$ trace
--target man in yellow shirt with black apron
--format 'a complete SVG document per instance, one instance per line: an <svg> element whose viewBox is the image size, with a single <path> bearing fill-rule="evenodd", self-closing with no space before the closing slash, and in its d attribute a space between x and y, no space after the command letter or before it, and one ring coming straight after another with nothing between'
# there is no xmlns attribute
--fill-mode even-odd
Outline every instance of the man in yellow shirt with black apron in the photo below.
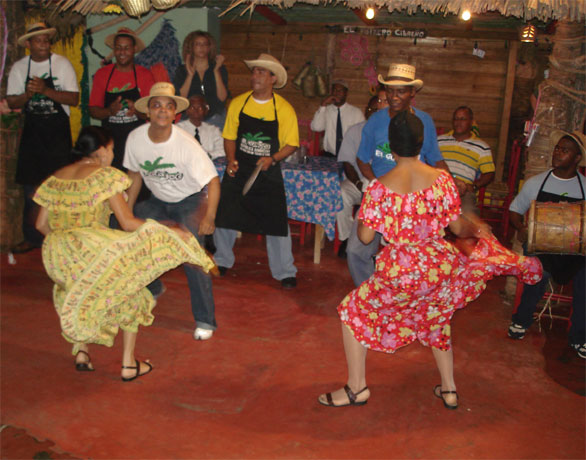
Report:
<svg viewBox="0 0 586 460"><path fill-rule="evenodd" d="M293 106L272 90L284 87L287 81L287 72L278 60L267 54L261 54L257 60L244 61L251 71L251 90L234 98L229 108L223 134L227 165L221 187L221 196L216 218L216 228L214 239L217 249L214 255L222 276L235 262L233 247L238 231L265 235L269 265L273 278L279 280L284 288L294 288L296 284L296 270L291 249L291 240L287 217L287 207L283 180L279 163L294 152L299 145L297 118ZM245 185L257 168L261 169L250 189L245 191Z"/></svg>

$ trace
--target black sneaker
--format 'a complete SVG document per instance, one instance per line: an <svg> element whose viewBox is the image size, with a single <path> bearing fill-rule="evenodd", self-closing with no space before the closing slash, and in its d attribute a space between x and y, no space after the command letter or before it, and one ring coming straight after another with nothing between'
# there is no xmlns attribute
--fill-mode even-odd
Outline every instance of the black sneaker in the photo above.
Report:
<svg viewBox="0 0 586 460"><path fill-rule="evenodd" d="M512 339L519 340L523 339L526 333L527 328L525 328L522 326L513 322L512 322L509 327L508 332L508 336Z"/></svg>
<svg viewBox="0 0 586 460"><path fill-rule="evenodd" d="M571 344L570 346L576 351L578 356L583 359L586 359L586 344Z"/></svg>
<svg viewBox="0 0 586 460"><path fill-rule="evenodd" d="M297 282L295 277L289 277L281 280L281 284L283 288L287 289L291 289L296 287L297 286Z"/></svg>

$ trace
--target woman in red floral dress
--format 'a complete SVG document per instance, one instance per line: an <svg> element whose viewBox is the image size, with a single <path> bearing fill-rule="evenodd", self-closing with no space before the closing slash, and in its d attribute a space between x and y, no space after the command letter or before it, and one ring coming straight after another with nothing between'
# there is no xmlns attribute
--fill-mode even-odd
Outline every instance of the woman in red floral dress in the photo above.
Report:
<svg viewBox="0 0 586 460"><path fill-rule="evenodd" d="M329 406L361 405L366 403L370 395L365 376L365 361L367 349L390 353L417 340L424 345L431 347L441 376L441 384L434 387L434 393L450 410L458 407L458 399L453 374L450 322L453 313L478 297L486 287L486 281L498 275L517 275L525 283L534 284L541 279L541 265L537 259L520 256L502 247L483 223L461 216L459 195L451 176L444 171L433 168L417 160L423 140L423 125L416 116L408 112L402 112L391 119L389 127L390 146L397 164L392 170L371 183L365 195L358 216L359 221L358 236L367 245L378 231L388 243L377 256L374 274L346 297L338 307L342 325L344 347L348 366L348 381L344 387L334 392L320 395L319 403ZM477 238L477 244L465 255L443 238L445 226L461 238Z"/></svg>

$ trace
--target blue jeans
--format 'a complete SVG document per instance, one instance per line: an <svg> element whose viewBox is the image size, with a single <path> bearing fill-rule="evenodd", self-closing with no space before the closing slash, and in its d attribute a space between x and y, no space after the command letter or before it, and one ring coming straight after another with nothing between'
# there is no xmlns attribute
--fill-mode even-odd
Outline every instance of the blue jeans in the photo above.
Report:
<svg viewBox="0 0 586 460"><path fill-rule="evenodd" d="M266 245L270 271L274 279L279 280L296 276L297 270L294 264L290 231L289 229L286 237L266 235ZM233 248L237 234L237 230L222 228L216 228L214 235L214 242L217 249L214 257L218 266L230 268L234 265L235 259Z"/></svg>
<svg viewBox="0 0 586 460"><path fill-rule="evenodd" d="M573 294L571 324L568 339L570 344L578 344L582 345L586 343L585 328L586 290L585 281L586 273L584 267L573 277ZM516 313L512 315L512 321L517 324L527 329L533 322L533 315L539 302L543 296L547 287L551 274L544 270L542 280L538 283L534 285L524 285L523 291L520 303Z"/></svg>
<svg viewBox="0 0 586 460"><path fill-rule="evenodd" d="M198 235L200 219L203 215L201 204L205 202L206 194L202 191L187 197L180 202L172 203L164 202L152 196L148 199L137 204L134 209L136 217L144 219L149 218L160 221L170 220L187 227L203 247L203 236ZM192 312L198 328L213 330L217 328L215 317L215 308L212 289L212 283L210 275L204 273L201 269L188 264L183 265L190 291ZM156 285L148 287L156 289ZM159 279L154 283L160 283Z"/></svg>
<svg viewBox="0 0 586 460"><path fill-rule="evenodd" d="M381 234L376 233L372 242L366 245L359 239L357 234L358 220L359 219L355 218L353 224L346 248L348 265L351 276L356 287L357 287L369 278L374 272L375 266L373 258L378 253L381 238Z"/></svg>

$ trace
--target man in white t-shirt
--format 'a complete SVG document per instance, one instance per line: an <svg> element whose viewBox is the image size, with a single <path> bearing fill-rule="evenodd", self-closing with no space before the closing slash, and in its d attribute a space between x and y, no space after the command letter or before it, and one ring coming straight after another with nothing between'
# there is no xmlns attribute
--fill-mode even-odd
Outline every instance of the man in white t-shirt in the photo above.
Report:
<svg viewBox="0 0 586 460"><path fill-rule="evenodd" d="M136 100L135 109L148 115L150 123L137 128L130 133L127 140L123 164L133 182L128 191L130 208L134 206L143 181L152 193L150 198L137 204L135 210L136 217L160 220L171 220L188 228L203 246L203 235L211 235L215 229L215 218L220 192L220 182L212 162L194 138L173 124L176 114L186 109L189 103L186 99L175 95L175 89L171 83L159 82L152 86L149 96ZM184 265L191 296L192 313L197 324L194 333L195 340L207 340L213 335L213 331L217 328L211 278L200 270L189 265ZM157 280L149 289L161 292L162 284Z"/></svg>
<svg viewBox="0 0 586 460"><path fill-rule="evenodd" d="M225 157L224 146L224 141L220 130L218 127L204 121L209 111L209 107L203 95L194 95L189 98L190 104L186 112L189 119L178 122L177 126L185 130L198 141L204 150L212 160L221 157Z"/></svg>
<svg viewBox="0 0 586 460"><path fill-rule="evenodd" d="M38 207L32 199L37 186L53 172L69 163L72 144L69 118L71 106L77 106L79 99L79 91L76 74L70 62L64 57L51 52L51 40L57 30L40 21L27 27L27 32L18 39L18 44L29 49L30 54L17 61L9 72L7 86L7 103L13 109L24 109L24 124L20 142L16 176L16 182L24 186L25 204L23 214L23 226L24 240L11 250L15 253L22 253L41 246L44 237L35 229L35 224Z"/></svg>

